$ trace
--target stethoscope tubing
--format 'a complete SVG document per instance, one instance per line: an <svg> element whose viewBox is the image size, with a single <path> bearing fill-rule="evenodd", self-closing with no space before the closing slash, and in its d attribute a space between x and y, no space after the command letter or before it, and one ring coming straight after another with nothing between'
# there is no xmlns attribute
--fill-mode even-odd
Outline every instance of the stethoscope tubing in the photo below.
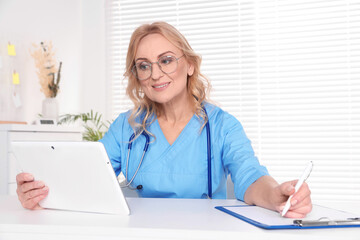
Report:
<svg viewBox="0 0 360 240"><path fill-rule="evenodd" d="M210 128L208 116L207 112L204 106L203 109L207 117L206 123L207 139L207 160L208 178L208 197L211 198L212 198L212 179L211 162L211 141Z"/></svg>
<svg viewBox="0 0 360 240"><path fill-rule="evenodd" d="M125 178L127 183L120 187L130 187L130 185L133 181L137 174L139 170L145 155L148 149L149 144L150 142L150 138L148 134L144 131L141 134L145 136L146 140L145 146L144 147L142 156L137 168L133 176L130 181L127 181L128 177L128 165L129 161L130 153L132 146L133 139L135 138L135 133L133 133L129 139L128 149L126 165L125 174Z"/></svg>
<svg viewBox="0 0 360 240"><path fill-rule="evenodd" d="M135 133L132 134L129 139L127 158L126 163L125 176L125 180L126 184L125 185L121 185L121 187L130 187L131 184L135 178L140 168L150 143L150 138L148 134L144 131L140 134L145 136L146 140L141 159L135 172L129 182L128 179L128 167L130 155L130 153L132 146L133 141L135 137ZM205 113L207 118L206 121L207 121L205 125L207 134L206 133L207 143L207 160L208 180L208 197L212 199L212 179L211 158L211 142L210 127L208 115L206 110L204 106L203 109Z"/></svg>

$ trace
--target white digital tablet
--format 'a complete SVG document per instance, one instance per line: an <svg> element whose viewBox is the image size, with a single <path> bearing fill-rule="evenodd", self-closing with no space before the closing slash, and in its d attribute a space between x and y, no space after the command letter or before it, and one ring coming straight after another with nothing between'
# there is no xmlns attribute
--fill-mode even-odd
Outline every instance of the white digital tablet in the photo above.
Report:
<svg viewBox="0 0 360 240"><path fill-rule="evenodd" d="M14 156L23 172L32 173L35 179L43 181L49 188L48 196L39 203L44 208L114 214L129 215L130 211L103 144L99 142L12 142L12 151Z"/></svg>

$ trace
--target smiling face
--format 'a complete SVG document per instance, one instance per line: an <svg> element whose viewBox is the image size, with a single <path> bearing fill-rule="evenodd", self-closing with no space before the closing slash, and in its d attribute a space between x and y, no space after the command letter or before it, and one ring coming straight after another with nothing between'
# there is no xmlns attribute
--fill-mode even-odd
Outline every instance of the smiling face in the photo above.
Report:
<svg viewBox="0 0 360 240"><path fill-rule="evenodd" d="M182 51L173 45L173 44L160 34L149 34L140 41L135 57L136 66L146 61L152 63L152 73L150 77L144 80L139 81L142 89L146 96L151 100L162 105L165 104L182 104L183 102L188 100L189 94L187 90L187 78L193 74L194 69L192 65L188 63ZM179 59L178 60L176 71L167 74L160 69L158 64L154 63L159 61L159 58L165 57L167 56L172 56Z"/></svg>

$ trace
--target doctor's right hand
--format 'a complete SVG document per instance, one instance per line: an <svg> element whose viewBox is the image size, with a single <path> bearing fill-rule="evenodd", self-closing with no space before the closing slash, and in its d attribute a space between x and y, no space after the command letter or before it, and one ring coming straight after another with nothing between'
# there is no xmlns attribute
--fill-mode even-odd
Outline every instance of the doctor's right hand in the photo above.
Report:
<svg viewBox="0 0 360 240"><path fill-rule="evenodd" d="M38 203L48 195L49 189L43 182L39 181L35 181L33 175L32 175L28 173L21 173L16 176L17 186L17 188L16 193L17 191L18 198L24 208L35 210L38 209L42 209L42 207Z"/></svg>

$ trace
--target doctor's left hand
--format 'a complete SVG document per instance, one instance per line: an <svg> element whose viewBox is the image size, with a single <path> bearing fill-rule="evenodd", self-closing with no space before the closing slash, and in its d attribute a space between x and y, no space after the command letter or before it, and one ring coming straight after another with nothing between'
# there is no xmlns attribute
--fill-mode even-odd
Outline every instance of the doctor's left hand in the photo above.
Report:
<svg viewBox="0 0 360 240"><path fill-rule="evenodd" d="M38 209L42 209L42 207L38 203L48 195L49 189L43 182L39 181L35 181L34 176L28 173L19 173L16 177L17 184L17 188L16 193L17 191L18 198L24 208L35 210Z"/></svg>
<svg viewBox="0 0 360 240"><path fill-rule="evenodd" d="M276 210L281 213L289 197L294 194L290 202L291 206L287 213L286 212L285 217L292 218L304 218L307 214L311 212L312 209L311 194L310 190L306 182L303 183L299 190L295 193L295 186L298 180L291 181L285 182L279 185L275 189L276 196L274 200L275 200L276 204Z"/></svg>

